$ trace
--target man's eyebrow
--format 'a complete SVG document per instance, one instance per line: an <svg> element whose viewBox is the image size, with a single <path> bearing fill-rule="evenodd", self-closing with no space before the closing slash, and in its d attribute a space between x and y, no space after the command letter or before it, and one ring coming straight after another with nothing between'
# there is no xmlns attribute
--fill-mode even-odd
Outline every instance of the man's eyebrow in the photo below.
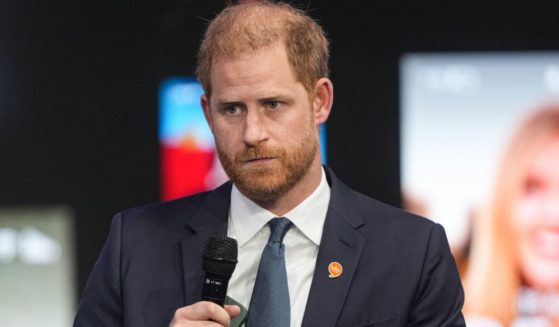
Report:
<svg viewBox="0 0 559 327"><path fill-rule="evenodd" d="M217 106L225 106L238 105L242 105L245 103L241 101L236 101L224 99L222 100L218 100L217 102Z"/></svg>
<svg viewBox="0 0 559 327"><path fill-rule="evenodd" d="M278 101L289 102L293 101L293 98L291 96L283 95L273 95L275 96L271 96L259 99L259 102L263 103L273 101Z"/></svg>
<svg viewBox="0 0 559 327"><path fill-rule="evenodd" d="M260 97L257 101L260 103L264 103L272 101L291 102L293 102L293 97L286 95L277 94L277 95L268 96L261 98ZM217 99L216 102L217 106L224 107L222 106L241 105L245 105L244 101L233 100L224 98L225 99Z"/></svg>

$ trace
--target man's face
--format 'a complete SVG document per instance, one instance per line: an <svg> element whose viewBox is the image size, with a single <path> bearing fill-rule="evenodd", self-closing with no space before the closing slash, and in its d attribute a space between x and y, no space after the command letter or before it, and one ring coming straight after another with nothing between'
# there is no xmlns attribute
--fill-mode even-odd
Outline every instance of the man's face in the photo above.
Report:
<svg viewBox="0 0 559 327"><path fill-rule="evenodd" d="M313 163L319 163L317 122L313 115L313 105L304 86L296 80L288 61L286 52L283 45L279 44L252 54L243 55L233 58L220 58L215 61L212 68L212 93L210 99L202 98L205 114L215 138L219 157L227 174L243 194L257 202L276 200L300 182L307 173Z"/></svg>

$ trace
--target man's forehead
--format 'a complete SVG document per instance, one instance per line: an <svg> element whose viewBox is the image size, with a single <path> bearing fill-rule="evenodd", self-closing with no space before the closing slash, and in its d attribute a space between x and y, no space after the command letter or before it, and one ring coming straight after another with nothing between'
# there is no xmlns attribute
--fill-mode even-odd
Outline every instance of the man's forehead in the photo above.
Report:
<svg viewBox="0 0 559 327"><path fill-rule="evenodd" d="M289 61L284 45L278 43L272 47L268 47L255 51L246 51L243 53L232 56L222 56L214 60L211 69L212 94L225 88L233 92L237 89L241 89L244 87L256 88L254 91L260 91L261 86L265 88L266 93L277 93L279 96L290 92L286 89L297 84L303 85L296 75L292 66Z"/></svg>
<svg viewBox="0 0 559 327"><path fill-rule="evenodd" d="M229 51L221 53L216 53L212 59L212 69L218 62L229 61L246 60L250 60L264 53L269 54L273 52L277 55L281 55L287 57L287 47L284 40L278 40L265 46L260 47L255 49L248 47L235 49L234 51Z"/></svg>

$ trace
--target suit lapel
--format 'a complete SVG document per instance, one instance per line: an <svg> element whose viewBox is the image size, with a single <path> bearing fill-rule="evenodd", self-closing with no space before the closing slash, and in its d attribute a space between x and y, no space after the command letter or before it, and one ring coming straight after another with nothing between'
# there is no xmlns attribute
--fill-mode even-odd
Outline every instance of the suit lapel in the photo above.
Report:
<svg viewBox="0 0 559 327"><path fill-rule="evenodd" d="M227 235L227 230L228 212L230 204L231 183L227 183L209 194L207 198L199 209L191 218L186 225L191 230L191 235L181 241L181 245L183 269L184 273L183 275L184 303L186 305L199 301L201 297L204 274L201 263L203 250L207 240L210 235L217 234Z"/></svg>
<svg viewBox="0 0 559 327"><path fill-rule="evenodd" d="M350 190L335 177L332 172L326 169L331 184L331 199L325 223L313 279L306 307L302 326L335 326L344 304L362 253L365 240L354 230L364 223L358 210L358 206ZM333 262L339 262L343 268L342 274L334 278L329 277L329 265Z"/></svg>

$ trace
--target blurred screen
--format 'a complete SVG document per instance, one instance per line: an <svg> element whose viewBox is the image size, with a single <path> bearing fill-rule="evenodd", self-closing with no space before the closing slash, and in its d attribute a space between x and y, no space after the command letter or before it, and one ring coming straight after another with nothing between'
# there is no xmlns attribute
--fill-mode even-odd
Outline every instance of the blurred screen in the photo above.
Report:
<svg viewBox="0 0 559 327"><path fill-rule="evenodd" d="M17 208L0 208L0 326L42 326L49 327L68 326L72 324L75 306L75 292L73 238L73 222L71 213L68 209L61 207L45 208L27 207Z"/></svg>
<svg viewBox="0 0 559 327"><path fill-rule="evenodd" d="M159 98L159 136L161 160L162 199L168 200L216 188L228 179L220 164L215 148L212 134L206 122L200 102L200 98L203 93L201 85L193 78L168 78L161 84ZM326 162L326 147L325 125L322 125L320 135L322 162Z"/></svg>
<svg viewBox="0 0 559 327"><path fill-rule="evenodd" d="M550 317L559 318L559 233L559 125L557 121L559 98L559 52L526 53L413 53L403 56L401 63L401 165L403 203L406 209L434 220L444 226L466 287L466 314L504 325L533 326ZM555 298L555 312L540 303L550 303L547 295Z"/></svg>

